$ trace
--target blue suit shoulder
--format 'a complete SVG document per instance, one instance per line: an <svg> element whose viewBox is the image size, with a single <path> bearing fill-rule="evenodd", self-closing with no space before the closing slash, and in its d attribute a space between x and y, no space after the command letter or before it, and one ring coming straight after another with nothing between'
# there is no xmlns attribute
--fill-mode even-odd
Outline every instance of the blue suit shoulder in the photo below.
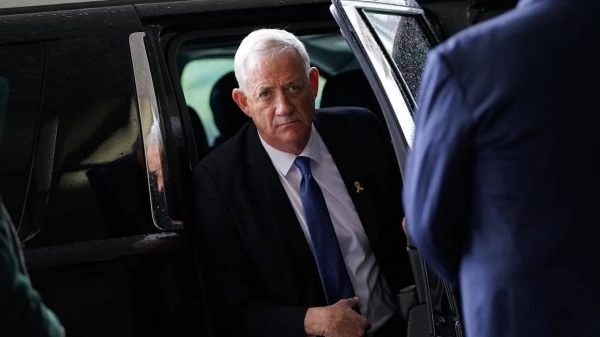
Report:
<svg viewBox="0 0 600 337"><path fill-rule="evenodd" d="M521 60L531 44L540 44L539 37L552 39L543 28L541 31L539 27L548 27L555 26L562 20L568 21L566 10L575 10L576 6L564 4L557 1L545 1L544 4L538 4L522 6L493 18L477 24L461 31L431 50L461 69L456 69L458 73L466 72L470 69L478 69L479 64L488 65L494 64L494 68L501 68L505 63L509 64L514 56Z"/></svg>

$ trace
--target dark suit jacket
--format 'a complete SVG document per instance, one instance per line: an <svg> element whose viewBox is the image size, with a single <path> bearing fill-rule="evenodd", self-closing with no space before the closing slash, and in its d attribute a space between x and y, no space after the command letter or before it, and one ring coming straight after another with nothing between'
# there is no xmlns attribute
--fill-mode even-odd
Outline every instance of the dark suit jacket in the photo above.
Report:
<svg viewBox="0 0 600 337"><path fill-rule="evenodd" d="M413 150L409 157L406 179L405 202L409 233L430 265L447 278L459 283L462 290L467 337L567 336L597 336L597 323L600 316L600 271L597 260L600 255L597 233L600 182L599 93L600 61L600 1L524 0L513 11L470 28L450 39L431 52L422 81Z"/></svg>
<svg viewBox="0 0 600 337"><path fill-rule="evenodd" d="M204 263L202 277L207 283L206 290L217 329L230 335L237 333L254 336L304 336L304 315L309 307L327 305L314 258L274 166L260 141L255 125L249 122L239 133L214 151L194 169L194 200L197 220L194 233L200 246L199 256ZM401 227L403 212L401 205L401 181L390 141L382 138L383 130L369 110L353 108L318 109L314 117L314 123L332 156L351 196L382 272L394 295L401 287L412 283L405 248L405 237ZM356 194L356 180L365 189Z"/></svg>

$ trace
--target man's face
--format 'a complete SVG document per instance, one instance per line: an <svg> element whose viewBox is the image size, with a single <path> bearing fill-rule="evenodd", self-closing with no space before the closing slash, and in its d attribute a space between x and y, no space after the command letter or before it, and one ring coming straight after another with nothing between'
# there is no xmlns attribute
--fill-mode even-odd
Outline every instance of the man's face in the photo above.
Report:
<svg viewBox="0 0 600 337"><path fill-rule="evenodd" d="M311 69L309 74L305 73L301 57L294 52L285 52L272 59L268 57L256 57L248 60L245 93L236 88L233 93L233 98L247 116L252 118L262 138L270 145L279 150L291 153L298 154L303 150L310 136L311 126L315 108L315 100L318 90L318 72L315 68Z"/></svg>

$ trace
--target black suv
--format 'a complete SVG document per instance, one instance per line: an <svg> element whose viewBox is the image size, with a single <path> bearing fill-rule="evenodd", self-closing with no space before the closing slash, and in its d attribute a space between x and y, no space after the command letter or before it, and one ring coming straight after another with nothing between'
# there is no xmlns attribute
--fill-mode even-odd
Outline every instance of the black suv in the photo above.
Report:
<svg viewBox="0 0 600 337"><path fill-rule="evenodd" d="M53 1L54 5L0 4L0 115L5 125L0 143L0 190L23 243L34 286L40 291L44 300L59 316L69 336L134 336L209 335L205 318L211 309L203 304L201 284L184 230L190 207L191 167L248 121L231 100L231 90L237 85L233 76L233 56L242 38L256 28L275 27L289 30L301 38L322 78L317 107L346 105L368 107L387 125L402 169L412 140L413 120L420 78L428 50L455 29L456 23L445 24L425 12L414 0L288 0L102 1ZM460 336L458 312L451 289L429 272L415 250L410 250L416 286L404 290L402 308L409 321L409 336ZM425 4L434 10L445 5Z"/></svg>

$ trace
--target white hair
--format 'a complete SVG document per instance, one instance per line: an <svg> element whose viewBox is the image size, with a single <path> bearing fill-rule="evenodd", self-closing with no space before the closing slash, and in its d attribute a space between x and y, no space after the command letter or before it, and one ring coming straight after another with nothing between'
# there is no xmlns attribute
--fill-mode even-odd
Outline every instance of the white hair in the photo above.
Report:
<svg viewBox="0 0 600 337"><path fill-rule="evenodd" d="M253 56L269 57L272 59L283 53L290 52L294 52L300 57L304 67L304 71L308 80L308 75L310 71L310 61L304 45L295 35L284 30L278 29L259 29L254 31L244 38L235 54L234 65L235 76L237 80L240 90L245 91L246 87L247 69L248 60Z"/></svg>

